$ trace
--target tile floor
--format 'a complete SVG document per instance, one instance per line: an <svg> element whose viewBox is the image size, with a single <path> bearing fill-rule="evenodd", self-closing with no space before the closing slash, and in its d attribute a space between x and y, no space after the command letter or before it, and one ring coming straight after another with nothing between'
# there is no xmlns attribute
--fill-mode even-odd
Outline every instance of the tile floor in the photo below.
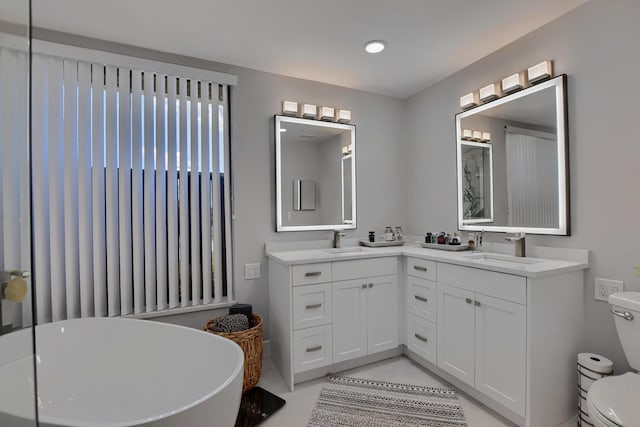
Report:
<svg viewBox="0 0 640 427"><path fill-rule="evenodd" d="M279 373L270 359L265 359L263 366L263 371L259 385L286 400L285 406L264 422L260 427L289 427L306 426L324 382L323 378L295 385L295 392L290 392L286 387ZM393 358L340 373L370 379L410 384L427 385L451 385L432 375L411 360L403 356ZM469 427L491 427L514 426L513 424L479 402L459 391L458 395L461 400L467 422Z"/></svg>

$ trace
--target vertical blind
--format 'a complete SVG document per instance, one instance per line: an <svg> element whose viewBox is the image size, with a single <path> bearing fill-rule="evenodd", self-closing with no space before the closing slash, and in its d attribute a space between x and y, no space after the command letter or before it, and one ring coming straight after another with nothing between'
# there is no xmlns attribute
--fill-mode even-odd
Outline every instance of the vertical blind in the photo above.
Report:
<svg viewBox="0 0 640 427"><path fill-rule="evenodd" d="M26 42L18 37L14 44L8 34L0 34L0 69L0 245L0 270L5 271L21 270L30 271L30 229L28 133L28 56ZM31 325L31 297L30 292L20 305L4 300L0 301L2 305L0 325L27 326Z"/></svg>
<svg viewBox="0 0 640 427"><path fill-rule="evenodd" d="M554 134L508 126L506 130L507 182L508 204L508 218L509 226L519 227L523 226L528 227L555 228L559 227L559 220L558 173L557 168L549 168L548 164L557 165L558 161L556 138Z"/></svg>
<svg viewBox="0 0 640 427"><path fill-rule="evenodd" d="M228 234L228 183L224 183L224 165L229 160L225 124L227 86L211 81L164 74L159 72L93 63L41 54L33 54L33 186L35 275L38 323L78 317L127 315L226 302L234 297L231 282L226 276L230 254L224 236Z"/></svg>

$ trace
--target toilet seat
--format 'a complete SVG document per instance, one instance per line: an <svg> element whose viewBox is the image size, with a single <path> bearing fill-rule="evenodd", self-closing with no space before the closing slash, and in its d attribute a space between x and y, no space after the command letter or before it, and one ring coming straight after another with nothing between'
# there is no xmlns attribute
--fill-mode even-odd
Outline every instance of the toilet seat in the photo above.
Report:
<svg viewBox="0 0 640 427"><path fill-rule="evenodd" d="M593 383L588 392L587 402L591 417L600 422L603 426L610 427L636 427L640 426L640 406L639 402L640 390L640 375L629 372L625 374L601 379Z"/></svg>

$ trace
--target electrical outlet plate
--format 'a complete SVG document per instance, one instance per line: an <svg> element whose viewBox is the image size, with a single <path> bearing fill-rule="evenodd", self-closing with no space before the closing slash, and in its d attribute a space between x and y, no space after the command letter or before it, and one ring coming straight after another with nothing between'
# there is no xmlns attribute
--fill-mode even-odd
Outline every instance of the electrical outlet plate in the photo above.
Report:
<svg viewBox="0 0 640 427"><path fill-rule="evenodd" d="M614 293L621 292L624 290L624 283L621 281L613 280L609 279L595 278L595 299L601 301L608 301L608 296Z"/></svg>
<svg viewBox="0 0 640 427"><path fill-rule="evenodd" d="M245 279L255 279L260 278L261 272L260 263L253 263L251 264L246 264L244 265L245 271Z"/></svg>

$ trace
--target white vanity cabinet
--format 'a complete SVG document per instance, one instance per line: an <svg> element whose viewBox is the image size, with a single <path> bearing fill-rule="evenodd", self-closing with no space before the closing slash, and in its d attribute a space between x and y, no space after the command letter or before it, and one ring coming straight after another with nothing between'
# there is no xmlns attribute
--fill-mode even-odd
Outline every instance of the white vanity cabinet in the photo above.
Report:
<svg viewBox="0 0 640 427"><path fill-rule="evenodd" d="M272 358L291 390L296 380L306 380L309 376L295 377L299 374L322 376L321 368L327 368L334 364L398 348L399 344L398 290L398 256L302 264L288 266L273 261L269 262L269 281Z"/></svg>

